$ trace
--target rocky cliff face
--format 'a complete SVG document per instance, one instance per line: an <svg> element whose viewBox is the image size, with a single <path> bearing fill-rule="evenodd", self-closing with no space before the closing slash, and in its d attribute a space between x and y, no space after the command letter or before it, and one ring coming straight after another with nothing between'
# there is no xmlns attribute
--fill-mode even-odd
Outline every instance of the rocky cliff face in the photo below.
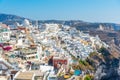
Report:
<svg viewBox="0 0 120 80"><path fill-rule="evenodd" d="M98 57L98 54L94 55L89 58L89 61L93 60L91 65L95 68L94 79L95 80L120 80L120 58L119 57L120 55L117 56L112 53L110 53L109 49L102 48L102 50L101 48L99 52L101 53ZM97 60L98 63L97 64L95 63ZM95 64L97 65L92 65ZM95 58L96 57L98 58Z"/></svg>
<svg viewBox="0 0 120 80"><path fill-rule="evenodd" d="M97 70L96 71L94 80L120 80L120 68L119 70L120 64L119 66L120 59L113 59L115 60L111 60L110 59L109 64L104 64L104 63L98 66Z"/></svg>

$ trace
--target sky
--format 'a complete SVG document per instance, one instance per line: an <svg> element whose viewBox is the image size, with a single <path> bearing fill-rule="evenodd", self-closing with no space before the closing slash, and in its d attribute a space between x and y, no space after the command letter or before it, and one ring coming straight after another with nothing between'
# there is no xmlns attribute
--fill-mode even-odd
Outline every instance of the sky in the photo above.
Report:
<svg viewBox="0 0 120 80"><path fill-rule="evenodd" d="M91 22L107 22L120 23L120 0L0 0L0 13L11 14L12 14L28 18L36 20L49 20L53 19L60 20L81 20Z"/></svg>

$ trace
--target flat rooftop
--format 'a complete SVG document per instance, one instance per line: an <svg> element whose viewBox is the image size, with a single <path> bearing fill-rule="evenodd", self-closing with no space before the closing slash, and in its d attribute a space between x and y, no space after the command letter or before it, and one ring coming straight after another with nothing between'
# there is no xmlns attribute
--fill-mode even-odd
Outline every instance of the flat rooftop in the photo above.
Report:
<svg viewBox="0 0 120 80"><path fill-rule="evenodd" d="M26 80L32 80L32 79L34 75L34 73L32 72L19 72L17 76L16 75L15 79Z"/></svg>

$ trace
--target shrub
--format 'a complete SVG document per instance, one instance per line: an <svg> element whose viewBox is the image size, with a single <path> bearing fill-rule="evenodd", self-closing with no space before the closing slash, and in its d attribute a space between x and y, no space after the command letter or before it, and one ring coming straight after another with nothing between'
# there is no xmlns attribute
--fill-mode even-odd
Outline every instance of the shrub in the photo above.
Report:
<svg viewBox="0 0 120 80"><path fill-rule="evenodd" d="M88 75L86 75L84 79L85 80L92 80L90 76Z"/></svg>

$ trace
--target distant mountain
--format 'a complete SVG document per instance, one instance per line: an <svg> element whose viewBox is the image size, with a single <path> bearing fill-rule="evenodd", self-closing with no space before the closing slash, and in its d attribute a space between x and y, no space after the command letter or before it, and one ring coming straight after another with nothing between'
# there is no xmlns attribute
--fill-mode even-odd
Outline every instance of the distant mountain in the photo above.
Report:
<svg viewBox="0 0 120 80"><path fill-rule="evenodd" d="M92 23L79 20L40 20L39 19L38 24L51 23L55 23L59 24L68 25L72 27L75 27L79 30L86 31L99 29L99 26L102 25L105 29L109 30L113 29L114 30L120 30L120 25L119 24L111 23ZM25 18L23 17L18 16L9 14L0 14L0 22L10 25L15 23L16 22L22 23ZM36 21L34 20L30 20L29 18L30 22L33 22L31 23L36 24Z"/></svg>
<svg viewBox="0 0 120 80"><path fill-rule="evenodd" d="M20 22L20 23L26 18L18 16L9 14L2 14L4 13L0 14L0 22L7 24L12 24L16 22Z"/></svg>
<svg viewBox="0 0 120 80"><path fill-rule="evenodd" d="M39 20L39 22L38 20L39 24L50 23L55 23L59 24L68 25L72 27L75 27L79 30L86 31L99 29L99 28L101 24L103 28L104 27L105 30L120 30L120 25L119 24L111 23L92 23L79 20ZM35 23L35 22L34 21L34 23Z"/></svg>

